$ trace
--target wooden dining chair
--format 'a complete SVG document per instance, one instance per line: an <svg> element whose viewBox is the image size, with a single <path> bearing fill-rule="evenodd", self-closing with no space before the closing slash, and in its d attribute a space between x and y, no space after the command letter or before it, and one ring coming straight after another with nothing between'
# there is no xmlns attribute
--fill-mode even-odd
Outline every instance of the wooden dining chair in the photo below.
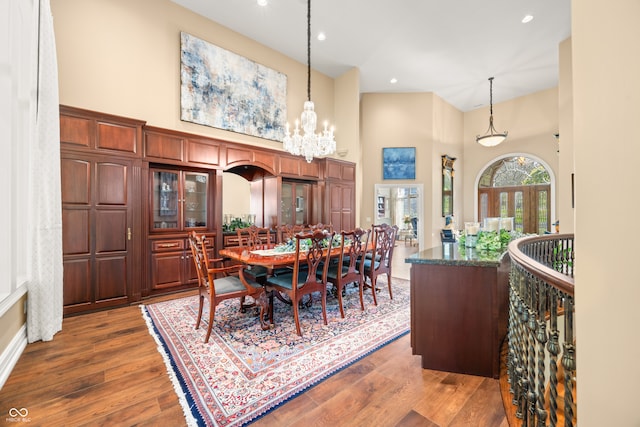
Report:
<svg viewBox="0 0 640 427"><path fill-rule="evenodd" d="M397 234L399 229L397 225L391 226L385 223L377 225L373 225L371 231L372 241L373 245L370 253L363 259L364 269L364 276L369 280L375 305L377 305L376 291L377 277L386 273L390 299L393 299L392 288L391 284L392 274L391 270L393 253L396 241Z"/></svg>
<svg viewBox="0 0 640 427"><path fill-rule="evenodd" d="M311 233L300 233L295 236L296 242L296 259L291 272L273 276L267 278L267 284L275 290L288 296L292 305L297 334L302 336L299 318L299 306L302 298L315 292L320 292L324 324L327 324L326 304L327 272L331 251L324 247L326 239L332 239L334 234L325 231L317 230ZM319 267L323 261L324 266L322 273L318 275ZM303 245L303 241L309 243Z"/></svg>
<svg viewBox="0 0 640 427"><path fill-rule="evenodd" d="M344 319L343 292L345 286L351 283L356 283L359 287L361 308L364 312L364 287L365 281L363 269L359 268L362 264L365 256L369 238L370 230L365 230L361 228L357 228L351 231L341 231L340 253L337 262L331 262L327 271L327 282L332 283L335 288L341 315Z"/></svg>
<svg viewBox="0 0 640 427"><path fill-rule="evenodd" d="M286 243L289 241L294 239L296 234L305 231L304 225L300 224L283 224L278 227L278 243Z"/></svg>
<svg viewBox="0 0 640 427"><path fill-rule="evenodd" d="M189 235L189 242L198 277L199 302L198 315L195 329L199 328L201 321L205 297L209 303L209 317L206 337L204 342L208 343L211 333L217 305L224 300L235 298L240 299L240 311L244 311L247 306L244 305L244 298L249 295L257 301L264 289L261 284L248 280L238 271L245 266L239 265L224 267L210 267L216 264L223 265L223 258L209 259L204 240L193 230Z"/></svg>
<svg viewBox="0 0 640 427"><path fill-rule="evenodd" d="M249 251L265 248L272 243L271 230L265 227L257 227L255 224L245 228L238 228L236 229L239 246L245 248ZM271 273L266 267L260 266L247 266L244 273L254 280L263 285L266 283L266 279Z"/></svg>

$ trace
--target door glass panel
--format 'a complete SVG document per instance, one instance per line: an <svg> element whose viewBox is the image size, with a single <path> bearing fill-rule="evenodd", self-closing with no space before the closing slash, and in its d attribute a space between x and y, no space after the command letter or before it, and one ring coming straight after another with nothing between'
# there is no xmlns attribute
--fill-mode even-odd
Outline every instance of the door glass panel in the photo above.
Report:
<svg viewBox="0 0 640 427"><path fill-rule="evenodd" d="M499 216L502 217L508 217L509 215L509 194L506 192L501 192L499 196L500 204L500 212Z"/></svg>
<svg viewBox="0 0 640 427"><path fill-rule="evenodd" d="M301 184L295 184L295 207L296 219L295 224L304 224L305 222L307 212L306 197L306 191L305 185Z"/></svg>
<svg viewBox="0 0 640 427"><path fill-rule="evenodd" d="M516 231L523 232L524 228L524 200L522 191L516 191L514 194L514 226Z"/></svg>
<svg viewBox="0 0 640 427"><path fill-rule="evenodd" d="M293 219L293 215L292 211L293 207L292 194L292 184L282 182L281 216L282 220L282 224L294 224Z"/></svg>
<svg viewBox="0 0 640 427"><path fill-rule="evenodd" d="M549 231L548 216L548 205L547 201L548 197L547 195L547 191L543 190L538 192L538 233L543 234L547 231Z"/></svg>
<svg viewBox="0 0 640 427"><path fill-rule="evenodd" d="M153 178L152 203L153 209L153 227L160 229L177 229L179 224L179 200L178 173L166 171L153 171Z"/></svg>
<svg viewBox="0 0 640 427"><path fill-rule="evenodd" d="M184 172L184 228L203 227L207 227L207 205L208 183L208 175L200 173Z"/></svg>

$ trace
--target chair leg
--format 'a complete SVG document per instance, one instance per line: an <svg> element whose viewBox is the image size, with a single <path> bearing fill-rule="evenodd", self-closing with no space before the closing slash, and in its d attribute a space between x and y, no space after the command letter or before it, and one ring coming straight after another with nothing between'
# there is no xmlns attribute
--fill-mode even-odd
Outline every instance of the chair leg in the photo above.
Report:
<svg viewBox="0 0 640 427"><path fill-rule="evenodd" d="M364 293L364 282L365 281L361 280L358 282L359 290L359 294L361 306L361 310L364 311L364 301L363 297Z"/></svg>
<svg viewBox="0 0 640 427"><path fill-rule="evenodd" d="M373 295L374 305L378 306L377 305L376 288L377 276L372 276L370 280L371 281L372 297Z"/></svg>
<svg viewBox="0 0 640 427"><path fill-rule="evenodd" d="M391 272L387 273L388 283L388 287L389 291L390 299L393 299L392 292L391 281L392 283L391 276Z"/></svg>
<svg viewBox="0 0 640 427"><path fill-rule="evenodd" d="M327 325L328 324L327 320L326 303L326 286L321 292L321 299L322 311L324 323L324 325Z"/></svg>
<svg viewBox="0 0 640 427"><path fill-rule="evenodd" d="M338 300L341 316L343 318L345 318L344 310L343 305L343 299L342 297L343 285L341 284L336 287L337 291Z"/></svg>
<svg viewBox="0 0 640 427"><path fill-rule="evenodd" d="M198 315L196 324L195 329L198 329L200 325L203 309L204 300L204 296L200 294L199 299L199 304Z"/></svg>
<svg viewBox="0 0 640 427"><path fill-rule="evenodd" d="M209 322L208 325L207 333L204 343L208 343L212 330L213 320L214 322L215 310L215 304L211 303L210 304Z"/></svg>
<svg viewBox="0 0 640 427"><path fill-rule="evenodd" d="M296 301L296 302L292 304L293 308L294 316L294 322L295 320L297 334L300 336L302 336L299 320L298 308L299 302L300 301Z"/></svg>

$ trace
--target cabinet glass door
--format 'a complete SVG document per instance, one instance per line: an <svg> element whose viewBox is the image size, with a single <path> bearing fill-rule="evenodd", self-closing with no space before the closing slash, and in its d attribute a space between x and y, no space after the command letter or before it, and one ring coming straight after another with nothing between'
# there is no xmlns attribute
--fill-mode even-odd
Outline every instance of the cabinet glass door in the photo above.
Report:
<svg viewBox="0 0 640 427"><path fill-rule="evenodd" d="M179 200L179 173L170 171L154 171L153 175L152 198L153 228L158 229L178 229L179 225L180 205Z"/></svg>
<svg viewBox="0 0 640 427"><path fill-rule="evenodd" d="M207 201L208 189L208 175L203 173L184 172L184 228L207 227L207 209L208 205Z"/></svg>
<svg viewBox="0 0 640 427"><path fill-rule="evenodd" d="M295 224L303 224L307 223L307 204L308 196L307 185L301 184L296 184L295 189Z"/></svg>
<svg viewBox="0 0 640 427"><path fill-rule="evenodd" d="M282 186L281 209L281 220L282 224L287 224L291 225L294 224L293 219L293 202L292 198L293 192L293 185L289 183L284 183L283 181Z"/></svg>

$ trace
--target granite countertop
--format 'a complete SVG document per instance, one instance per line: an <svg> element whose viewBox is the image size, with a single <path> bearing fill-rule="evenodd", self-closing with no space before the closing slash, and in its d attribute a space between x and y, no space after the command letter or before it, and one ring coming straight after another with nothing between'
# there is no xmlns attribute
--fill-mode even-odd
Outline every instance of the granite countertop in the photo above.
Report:
<svg viewBox="0 0 640 427"><path fill-rule="evenodd" d="M499 265L502 258L507 252L506 251L478 251L474 248L459 247L458 243L442 243L441 245L413 254L405 259L405 263L418 264L433 264L442 265L465 266L496 267Z"/></svg>

